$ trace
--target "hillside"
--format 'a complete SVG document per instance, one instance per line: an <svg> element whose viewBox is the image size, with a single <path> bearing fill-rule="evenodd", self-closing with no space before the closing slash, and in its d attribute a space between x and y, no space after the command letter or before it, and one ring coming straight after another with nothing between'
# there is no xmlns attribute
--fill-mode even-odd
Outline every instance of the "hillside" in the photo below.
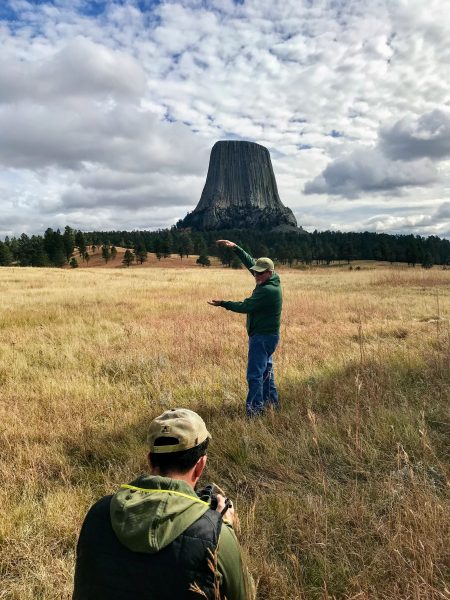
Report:
<svg viewBox="0 0 450 600"><path fill-rule="evenodd" d="M195 263L199 255L191 255L187 257L180 258L179 254L172 254L165 258L158 259L154 253L148 253L147 260L141 264L134 262L128 267L122 263L126 248L121 247L117 247L117 256L106 263L102 256L100 249L90 254L90 258L89 262L83 261L76 250L74 254L78 262L78 268L109 268L132 269L159 268L167 269L203 268ZM212 266L221 266L218 260L214 258L210 258ZM70 269L69 264L64 267Z"/></svg>
<svg viewBox="0 0 450 600"><path fill-rule="evenodd" d="M202 267L196 263L198 255L191 255L187 257L180 258L179 254L171 254L167 257L158 259L155 253L148 253L146 261L142 263L134 262L128 267L122 263L126 248L121 247L117 247L117 256L107 262L102 258L101 251L97 250L90 254L90 258L89 262L83 261L77 250L74 253L78 263L78 268L99 269L128 269L132 270L139 269L155 268L162 269L180 269L193 268L202 270ZM392 262L394 263L378 260L352 260L350 264L345 261L339 262L335 262L329 265L325 264L321 265L304 265L300 263L291 267L278 263L276 267L278 271L303 270L334 270L371 269L404 270L414 272L420 272L419 266L415 269L410 267L404 263ZM220 259L211 255L209 259L211 263L210 269L223 269ZM433 267L436 272L444 267L437 265ZM66 269L72 269L67 263L63 268Z"/></svg>

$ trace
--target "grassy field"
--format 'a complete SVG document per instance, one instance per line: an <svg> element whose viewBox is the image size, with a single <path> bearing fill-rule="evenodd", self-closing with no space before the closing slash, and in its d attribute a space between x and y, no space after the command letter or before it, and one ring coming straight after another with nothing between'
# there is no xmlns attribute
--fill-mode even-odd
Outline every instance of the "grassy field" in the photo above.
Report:
<svg viewBox="0 0 450 600"><path fill-rule="evenodd" d="M206 479L218 482L237 501L241 522L241 539L262 600L335 599L339 600L450 599L450 496L449 492L450 390L450 271L407 269L281 271L285 298L281 344L275 356L276 376L283 405L281 411L247 423L244 417L246 342L244 317L205 304L209 298L240 299L249 294L253 281L247 272L197 268L186 269L0 269L0 508L0 600L53 600L70 598L76 540L83 517L92 502L145 470L145 434L148 421L167 407L186 406L202 413L213 436Z"/></svg>

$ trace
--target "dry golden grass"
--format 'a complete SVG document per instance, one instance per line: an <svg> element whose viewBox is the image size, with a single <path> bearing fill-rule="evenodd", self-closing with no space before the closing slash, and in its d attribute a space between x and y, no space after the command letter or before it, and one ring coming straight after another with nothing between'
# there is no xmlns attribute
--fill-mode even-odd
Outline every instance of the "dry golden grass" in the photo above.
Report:
<svg viewBox="0 0 450 600"><path fill-rule="evenodd" d="M207 298L241 299L251 291L252 280L245 271L194 269L94 269L60 270L0 268L0 450L0 572L2 600L70 599L76 540L84 514L93 501L145 469L145 429L150 419L167 407L188 406L202 413L213 435L207 478L219 482L237 501L241 517L242 539L262 599L434 600L450 598L449 422L450 378L450 272L433 270L318 270L282 272L285 297L282 342L274 358L283 411L249 422L244 420L246 341L243 317L206 305Z"/></svg>

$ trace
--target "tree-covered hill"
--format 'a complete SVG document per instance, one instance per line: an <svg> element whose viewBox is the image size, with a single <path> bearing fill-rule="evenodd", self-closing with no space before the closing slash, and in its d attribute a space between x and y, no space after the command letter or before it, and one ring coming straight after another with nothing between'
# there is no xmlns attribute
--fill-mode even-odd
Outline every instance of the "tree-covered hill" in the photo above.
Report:
<svg viewBox="0 0 450 600"><path fill-rule="evenodd" d="M176 228L154 231L100 231L86 232L76 231L66 226L63 232L48 228L43 236L22 234L19 238L6 238L4 242L0 242L0 266L15 264L22 266L63 266L68 263L75 267L80 261L88 261L93 248L100 249L106 262L117 246L128 248L133 251L133 260L144 262L148 253L155 253L158 258L163 259L171 254L209 256L217 256L225 266L231 266L233 255L228 249L216 245L216 240L222 238L234 240L254 256L270 256L280 263L292 266L296 264L332 264L338 262L350 262L354 260L371 260L406 263L413 266L419 264L425 267L450 264L450 241L433 236L427 238L415 235L392 235L381 233L364 232L358 233L329 231L308 233L260 232L248 230L206 231L202 232Z"/></svg>

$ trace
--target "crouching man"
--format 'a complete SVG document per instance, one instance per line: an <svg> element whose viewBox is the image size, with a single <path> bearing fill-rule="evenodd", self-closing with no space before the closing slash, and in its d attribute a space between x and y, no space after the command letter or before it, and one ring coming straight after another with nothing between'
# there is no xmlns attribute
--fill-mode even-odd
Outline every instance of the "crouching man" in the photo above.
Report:
<svg viewBox="0 0 450 600"><path fill-rule="evenodd" d="M104 497L91 507L84 521L78 542L73 600L129 600L133 598L153 600L192 600L201 599L254 600L253 582L242 562L239 544L233 530L235 515L233 506L222 495L218 495L216 511L194 491L205 466L210 435L202 418L195 412L185 409L174 409L165 412L151 422L148 435L150 475L145 475L121 487L115 495Z"/></svg>

